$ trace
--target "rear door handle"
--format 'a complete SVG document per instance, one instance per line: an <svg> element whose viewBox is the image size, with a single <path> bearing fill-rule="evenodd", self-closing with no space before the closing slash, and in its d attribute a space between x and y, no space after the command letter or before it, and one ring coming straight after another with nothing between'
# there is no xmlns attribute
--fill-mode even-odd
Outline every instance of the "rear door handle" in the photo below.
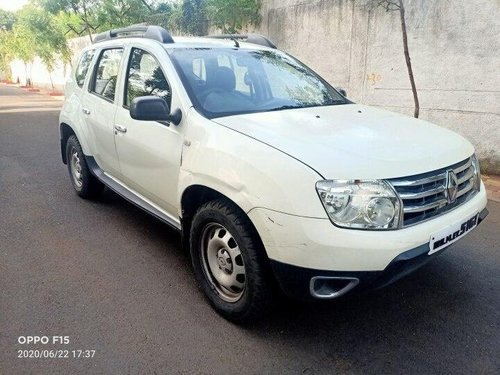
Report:
<svg viewBox="0 0 500 375"><path fill-rule="evenodd" d="M115 124L115 126L114 127L117 132L125 133L127 132L127 128L126 127L121 125Z"/></svg>
<svg viewBox="0 0 500 375"><path fill-rule="evenodd" d="M82 112L86 115L90 115L91 111L90 110L86 108L82 108Z"/></svg>

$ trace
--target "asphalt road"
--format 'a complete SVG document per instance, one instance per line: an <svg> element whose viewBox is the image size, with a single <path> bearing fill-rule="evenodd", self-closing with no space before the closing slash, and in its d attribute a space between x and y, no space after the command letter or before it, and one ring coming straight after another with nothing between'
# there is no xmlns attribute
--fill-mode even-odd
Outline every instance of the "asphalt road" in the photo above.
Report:
<svg viewBox="0 0 500 375"><path fill-rule="evenodd" d="M327 303L307 304L282 303L274 315L251 327L242 328L227 322L214 313L193 281L189 258L181 249L179 235L108 190L97 202L81 200L73 191L66 170L60 159L57 120L60 103L46 96L25 93L21 89L0 85L0 374L36 373L157 374L331 374L335 373L500 374L500 203L489 202L490 215L480 227L424 268L386 289ZM18 349L95 349L95 358L18 359ZM28 335L69 336L69 345L20 345L18 337Z"/></svg>

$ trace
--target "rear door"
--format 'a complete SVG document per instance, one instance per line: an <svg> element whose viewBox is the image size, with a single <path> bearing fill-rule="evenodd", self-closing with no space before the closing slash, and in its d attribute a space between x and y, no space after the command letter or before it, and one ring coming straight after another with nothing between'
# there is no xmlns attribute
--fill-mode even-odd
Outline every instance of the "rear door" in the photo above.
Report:
<svg viewBox="0 0 500 375"><path fill-rule="evenodd" d="M163 50L162 56L156 56L142 48L131 48L128 57L127 66L125 70L123 103L118 106L115 118L115 141L122 174L122 180L126 185L164 210L173 217L178 217L178 207L177 191L183 141L184 137L181 131L182 127L171 124L165 124L154 121L139 121L131 118L129 110L130 103L135 97L153 95L164 98L171 107L178 108L178 99L172 95L172 89L167 76L159 61L169 59L168 54Z"/></svg>
<svg viewBox="0 0 500 375"><path fill-rule="evenodd" d="M123 47L111 47L101 50L94 66L93 72L89 84L88 91L82 96L82 112L93 142L92 147L94 157L99 166L106 172L116 177L120 176L119 164L116 151L114 139L114 119L116 112L116 107L115 100L119 82L119 75L124 50Z"/></svg>

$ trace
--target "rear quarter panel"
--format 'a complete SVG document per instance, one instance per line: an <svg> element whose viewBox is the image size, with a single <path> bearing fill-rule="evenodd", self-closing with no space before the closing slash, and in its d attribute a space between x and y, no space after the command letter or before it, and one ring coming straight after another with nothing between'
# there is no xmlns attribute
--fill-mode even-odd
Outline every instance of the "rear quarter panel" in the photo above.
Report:
<svg viewBox="0 0 500 375"><path fill-rule="evenodd" d="M82 111L82 96L87 92L87 88L94 65L97 58L97 53L95 53L87 74L83 87L78 86L75 79L75 71L77 68L82 54L88 50L86 49L81 52L77 61L67 79L64 90L65 98L59 117L59 122L60 128L63 123L69 125L73 130L78 138L83 150L84 154L92 156L94 151L92 139L85 124Z"/></svg>

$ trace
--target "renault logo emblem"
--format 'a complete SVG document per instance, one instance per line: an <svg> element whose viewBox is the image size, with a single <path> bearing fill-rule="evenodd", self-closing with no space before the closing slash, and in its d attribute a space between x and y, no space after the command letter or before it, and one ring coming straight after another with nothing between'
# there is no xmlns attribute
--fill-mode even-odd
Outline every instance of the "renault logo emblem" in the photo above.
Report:
<svg viewBox="0 0 500 375"><path fill-rule="evenodd" d="M447 180L446 184L447 198L449 203L452 203L456 201L458 190L458 180L456 175L453 170L448 170L447 173Z"/></svg>

